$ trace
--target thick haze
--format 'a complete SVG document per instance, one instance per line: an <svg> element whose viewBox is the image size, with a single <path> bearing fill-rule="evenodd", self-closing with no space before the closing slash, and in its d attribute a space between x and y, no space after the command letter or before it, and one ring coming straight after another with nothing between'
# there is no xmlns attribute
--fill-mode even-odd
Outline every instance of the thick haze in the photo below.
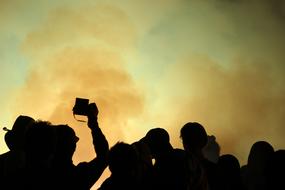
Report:
<svg viewBox="0 0 285 190"><path fill-rule="evenodd" d="M164 127L170 132L172 144L176 147L181 147L179 132L182 125L189 121L197 121L204 125L208 133L216 136L223 153L233 153L240 159L241 163L245 163L251 145L258 140L267 140L277 149L284 148L285 83L285 35L285 3L281 0L268 1L264 0L210 0L204 1L184 0L130 1L67 1L43 3L36 1L0 1L0 73L1 105L0 118L1 126L11 126L17 115L24 114L58 123L66 123L73 127L80 139L74 159L75 162L91 159L94 155L91 145L91 137L86 126L75 121L71 111L76 97L85 97L97 102L100 112L99 119L100 125L111 145L120 140L130 143L139 139L152 127ZM7 149L1 139L1 153ZM2 140L4 132L0 132Z"/></svg>

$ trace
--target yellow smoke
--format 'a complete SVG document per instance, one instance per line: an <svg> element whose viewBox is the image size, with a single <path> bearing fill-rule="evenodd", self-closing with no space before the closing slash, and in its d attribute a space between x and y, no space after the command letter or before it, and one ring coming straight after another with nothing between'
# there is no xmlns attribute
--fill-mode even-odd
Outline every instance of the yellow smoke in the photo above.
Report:
<svg viewBox="0 0 285 190"><path fill-rule="evenodd" d="M199 121L206 129L208 134L215 135L221 146L222 153L232 153L238 156L243 163L245 162L251 145L258 140L265 140L272 143L274 147L282 148L284 142L282 134L284 133L283 120L285 99L284 96L285 88L273 85L278 83L282 76L276 74L276 65L271 65L267 63L253 62L240 59L234 59L231 68L226 68L204 55L191 55L183 59L178 63L168 66L166 77L162 80L164 84L160 84L159 96L168 95L163 101L168 110L158 120L165 120L165 125L173 136L173 144L181 144L178 138L180 127L189 121Z"/></svg>
<svg viewBox="0 0 285 190"><path fill-rule="evenodd" d="M80 139L74 159L75 163L92 159L95 155L92 146L92 142L90 132L85 124L78 123L72 116L72 108L76 97L81 97L88 98L93 102L95 101L99 109L99 123L111 146L119 140L125 140L122 130L127 128L127 122L128 118L137 117L142 112L144 101L143 95L136 86L130 74L128 74L125 68L126 63L122 54L125 49L132 48L134 41L135 32L132 25L129 21L127 16L118 8L110 6L97 6L92 8L88 7L75 10L66 8L57 10L52 13L44 25L29 34L23 44L22 49L32 63L25 85L17 93L17 102L14 109L19 113L24 113L40 119L47 120L57 124L66 123L75 129L77 135Z"/></svg>
<svg viewBox="0 0 285 190"><path fill-rule="evenodd" d="M180 147L179 130L187 121L197 121L204 125L208 133L216 136L223 153L233 153L240 159L241 163L245 163L251 145L258 140L266 140L273 144L276 149L284 147L283 133L284 135L283 118L285 112L284 63L284 3L277 1L252 0L248 1L180 1L174 0L144 1L137 0L133 1L108 1L108 4L100 3L53 3L49 9L34 3L21 4L5 2L0 7L1 22L2 26L11 25L5 18L11 18L22 11L33 12L28 8L33 4L49 13L41 15L41 21L30 28L21 41L21 51L29 63L27 76L22 87L6 94L12 94L5 104L9 104L9 110L14 119L18 114L24 114L50 121L57 124L66 123L73 127L80 139L74 158L75 163L93 158L95 156L89 131L85 125L74 120L71 111L76 97L84 97L96 102L100 110L99 123L111 145L120 140L130 143L142 137L151 127L164 127L170 132L172 144L176 147ZM11 28L19 33L24 24L22 23ZM0 73L4 73L3 68Z"/></svg>

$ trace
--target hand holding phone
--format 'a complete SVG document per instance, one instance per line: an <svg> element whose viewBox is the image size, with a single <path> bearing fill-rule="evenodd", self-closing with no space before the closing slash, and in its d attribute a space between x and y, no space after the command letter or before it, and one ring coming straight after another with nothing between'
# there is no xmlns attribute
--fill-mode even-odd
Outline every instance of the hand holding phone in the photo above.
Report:
<svg viewBox="0 0 285 190"><path fill-rule="evenodd" d="M90 103L88 106L88 119L89 117L93 117L97 118L99 111L96 104L94 103Z"/></svg>
<svg viewBox="0 0 285 190"><path fill-rule="evenodd" d="M97 120L98 112L99 112L97 107L95 103L90 103L89 105L89 99L81 98L76 98L74 107L73 108L73 114L76 120L79 121L86 122L85 120L77 119L76 119L75 115L87 116L88 118L88 120Z"/></svg>

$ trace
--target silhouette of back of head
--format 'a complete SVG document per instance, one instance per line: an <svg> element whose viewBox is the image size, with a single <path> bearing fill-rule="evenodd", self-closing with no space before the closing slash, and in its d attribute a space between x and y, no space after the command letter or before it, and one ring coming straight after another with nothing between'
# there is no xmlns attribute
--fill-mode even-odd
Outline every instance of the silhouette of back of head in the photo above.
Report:
<svg viewBox="0 0 285 190"><path fill-rule="evenodd" d="M219 171L219 177L221 177L222 181L221 179L220 189L225 189L225 190L229 189L234 190L240 190L244 189L242 182L240 171L240 165L238 160L235 156L228 154L227 154L219 157L218 163Z"/></svg>
<svg viewBox="0 0 285 190"><path fill-rule="evenodd" d="M28 157L33 159L33 161L37 160L38 161L46 159L54 153L55 147L55 138L56 138L54 130L52 126L49 122L43 121L36 121L29 129L27 132L26 136L26 140L25 147L27 155Z"/></svg>
<svg viewBox="0 0 285 190"><path fill-rule="evenodd" d="M172 147L170 143L170 140L168 132L165 129L161 128L155 128L150 130L149 130L144 138L145 141L149 147L152 155L155 158L160 155L166 152L171 149L172 149Z"/></svg>
<svg viewBox="0 0 285 190"><path fill-rule="evenodd" d="M190 122L188 123L187 123L182 127L180 132L181 134L181 136L185 150L190 150L194 152L199 151L201 151L203 147L207 144L207 140L208 140L207 134L203 126L200 124L196 122Z"/></svg>
<svg viewBox="0 0 285 190"><path fill-rule="evenodd" d="M61 157L61 158L72 159L73 154L75 151L76 147L76 143L77 143L79 139L76 135L73 129L67 125L57 125L56 127L55 125L55 130L57 138L56 141L56 158Z"/></svg>
<svg viewBox="0 0 285 190"><path fill-rule="evenodd" d="M242 175L245 186L249 189L253 189L264 190L266 186L266 165L269 159L274 152L273 148L268 142L264 141L256 141L252 146L248 157L248 161L246 166L242 168Z"/></svg>
<svg viewBox="0 0 285 190"><path fill-rule="evenodd" d="M15 150L15 149L19 150L24 148L25 136L28 129L35 121L34 119L28 116L27 116L22 115L18 116L13 125L12 130L7 131L7 132L5 135L5 141L10 150Z"/></svg>
<svg viewBox="0 0 285 190"><path fill-rule="evenodd" d="M264 141L258 141L254 143L251 148L248 159L248 167L258 170L261 169L263 169L266 163L269 158L273 153L274 152L274 148L268 142Z"/></svg>
<svg viewBox="0 0 285 190"><path fill-rule="evenodd" d="M238 160L235 156L228 154L227 154L219 157L218 164L219 168L223 171L229 176L230 174L230 177L235 177L240 176L240 165Z"/></svg>
<svg viewBox="0 0 285 190"><path fill-rule="evenodd" d="M116 144L110 149L109 154L109 161L108 159L109 168L111 172L111 176L103 182L103 183L99 189L102 190L108 190L123 189L127 190L138 189L140 188L139 182L138 171L138 159L137 154L133 146L122 142L119 142Z"/></svg>
<svg viewBox="0 0 285 190"><path fill-rule="evenodd" d="M109 156L109 168L112 174L118 176L122 177L126 176L130 177L134 177L136 170L138 160L137 155L135 149L131 145L121 142L120 142L116 144L110 149Z"/></svg>

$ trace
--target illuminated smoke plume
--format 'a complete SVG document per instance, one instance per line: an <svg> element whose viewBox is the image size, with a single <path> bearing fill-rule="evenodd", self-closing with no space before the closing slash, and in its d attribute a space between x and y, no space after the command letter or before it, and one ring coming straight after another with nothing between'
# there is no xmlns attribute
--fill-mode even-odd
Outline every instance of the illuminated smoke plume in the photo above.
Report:
<svg viewBox="0 0 285 190"><path fill-rule="evenodd" d="M76 97L88 98L92 101L95 101L99 109L99 123L107 138L111 147L116 141L125 139L122 129L127 129L128 118L136 117L143 111L143 96L133 81L132 77L126 72L124 58L118 47L123 48L131 48L133 41L134 31L126 16L118 9L108 6L100 6L90 9L78 10L66 9L59 9L52 13L46 22L39 28L28 35L23 45L23 50L32 62L28 77L24 86L18 93L15 111L50 121L57 124L66 123L74 128L80 140L78 144L76 153L74 158L75 162L89 160L94 157L94 151L91 144L92 142L90 132L85 124L75 121L72 115L72 108Z"/></svg>
<svg viewBox="0 0 285 190"><path fill-rule="evenodd" d="M166 120L165 126L174 134L173 138L176 144L182 144L178 141L179 131L180 127L189 121L197 121L204 125L209 135L216 135L218 143L220 144L222 153L235 153L245 160L248 154L244 147L249 148L256 140L261 139L273 143L275 147L280 147L284 146L283 135L285 131L283 125L283 120L285 100L284 94L285 88L273 85L279 83L282 76L275 75L274 72L276 65L248 62L244 62L240 60L235 61L230 68L223 68L218 64L202 56L197 56L194 55L180 63L170 66L168 77L164 80L167 85L161 86L161 93L170 95L163 101L167 103L167 107L172 108L172 112L165 113L162 117L171 119Z"/></svg>
<svg viewBox="0 0 285 190"><path fill-rule="evenodd" d="M100 111L100 124L111 145L118 140L134 141L143 136L151 127L164 127L170 132L172 142L175 147L180 147L179 130L187 121L197 121L204 125L209 135L214 135L221 148L221 153L233 153L239 158L242 164L246 162L250 147L256 140L268 140L276 149L284 147L284 132L285 98L285 68L284 64L285 32L284 1L250 0L211 0L203 1L193 0L143 1L135 0L133 1L108 1L108 5L101 3L95 5L72 3L68 6L64 3L48 12L48 16L39 25L34 24L25 37L22 44L22 51L29 63L28 73L22 88L15 92L13 114L25 113L36 118L48 119L55 123L67 123L76 130L80 139L78 149L74 158L75 162L91 159L95 155L91 148L91 141L88 129L82 124L75 121L71 112L75 97L85 97L97 102Z"/></svg>

